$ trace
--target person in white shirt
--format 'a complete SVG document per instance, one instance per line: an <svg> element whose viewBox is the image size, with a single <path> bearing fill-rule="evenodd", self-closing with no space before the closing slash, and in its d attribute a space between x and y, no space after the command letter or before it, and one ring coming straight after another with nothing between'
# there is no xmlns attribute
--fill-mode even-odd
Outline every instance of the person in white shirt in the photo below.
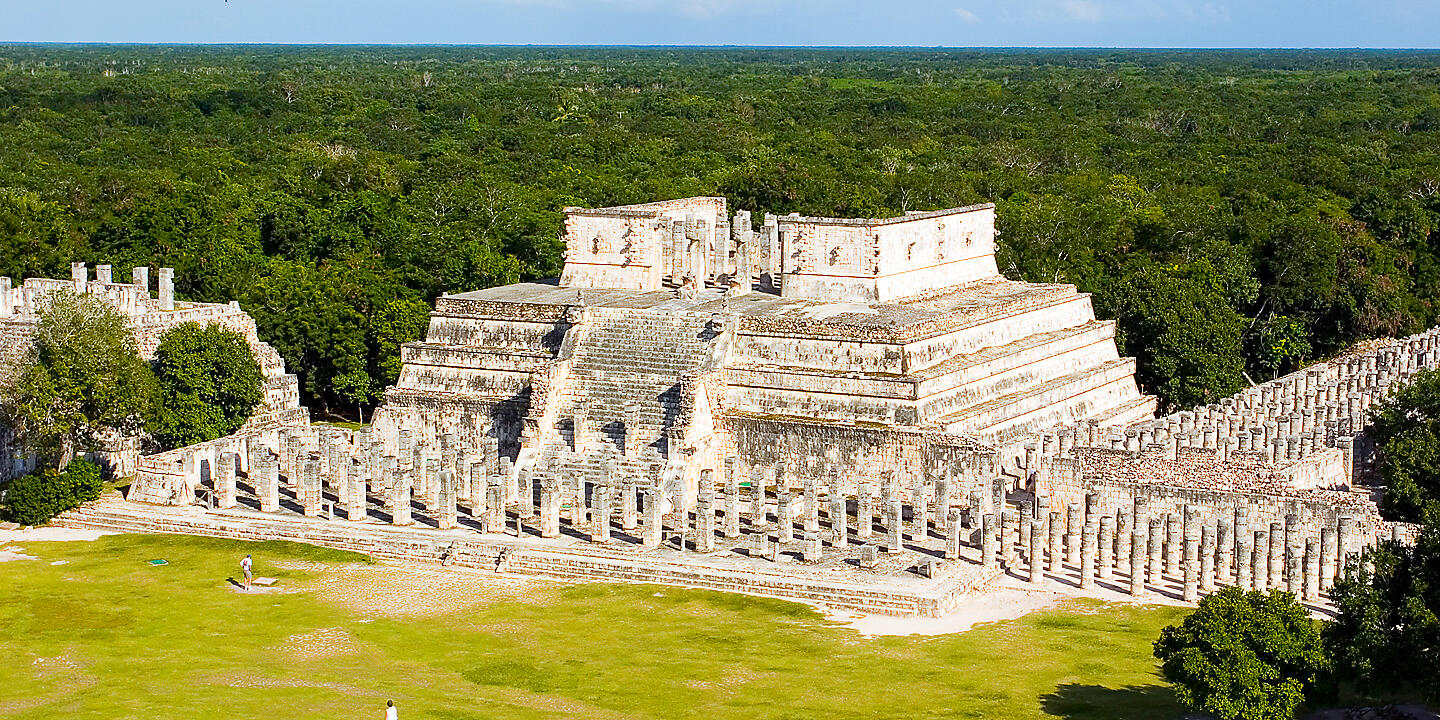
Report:
<svg viewBox="0 0 1440 720"><path fill-rule="evenodd" d="M385 716L386 720L398 720L398 712L394 704L393 700L387 700L387 704Z"/></svg>
<svg viewBox="0 0 1440 720"><path fill-rule="evenodd" d="M248 554L242 559L241 563L244 579L244 589L248 591L251 587L252 581L252 557Z"/></svg>

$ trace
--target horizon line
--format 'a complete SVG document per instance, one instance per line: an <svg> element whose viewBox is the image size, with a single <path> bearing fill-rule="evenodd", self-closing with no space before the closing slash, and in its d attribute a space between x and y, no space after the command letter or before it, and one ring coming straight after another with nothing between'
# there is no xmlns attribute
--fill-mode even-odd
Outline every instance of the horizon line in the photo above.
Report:
<svg viewBox="0 0 1440 720"><path fill-rule="evenodd" d="M227 42L141 41L38 41L0 39L0 46L65 47L282 47L305 48L463 48L542 49L727 50L852 50L903 51L1005 51L1026 50L1056 51L1219 52L1242 51L1277 52L1440 52L1440 46L1425 47L1419 46L1148 46L1117 45L1113 46L1028 45L958 46L932 45L807 45L685 44L548 44L541 43L337 42L231 41Z"/></svg>

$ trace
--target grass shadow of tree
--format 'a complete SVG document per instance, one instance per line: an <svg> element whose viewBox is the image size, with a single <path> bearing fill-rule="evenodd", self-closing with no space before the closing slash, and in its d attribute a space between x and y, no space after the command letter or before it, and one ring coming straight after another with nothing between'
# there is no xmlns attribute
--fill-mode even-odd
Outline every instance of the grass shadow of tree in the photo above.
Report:
<svg viewBox="0 0 1440 720"><path fill-rule="evenodd" d="M1150 720L1178 717L1184 712L1171 689L1164 685L1149 685L1112 688L1094 685L1068 683L1057 686L1055 691L1040 697L1041 708L1047 715L1075 720Z"/></svg>

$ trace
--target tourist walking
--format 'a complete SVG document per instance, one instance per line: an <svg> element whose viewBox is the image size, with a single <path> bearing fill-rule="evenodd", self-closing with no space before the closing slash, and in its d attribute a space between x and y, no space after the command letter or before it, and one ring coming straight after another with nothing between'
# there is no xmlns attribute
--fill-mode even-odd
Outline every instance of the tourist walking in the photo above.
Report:
<svg viewBox="0 0 1440 720"><path fill-rule="evenodd" d="M398 712L394 704L393 700L387 700L387 705L385 715L385 720L398 720Z"/></svg>
<svg viewBox="0 0 1440 720"><path fill-rule="evenodd" d="M248 591L251 587L253 575L252 570L253 563L251 555L247 554L242 560L240 564L242 569L244 581L243 588Z"/></svg>

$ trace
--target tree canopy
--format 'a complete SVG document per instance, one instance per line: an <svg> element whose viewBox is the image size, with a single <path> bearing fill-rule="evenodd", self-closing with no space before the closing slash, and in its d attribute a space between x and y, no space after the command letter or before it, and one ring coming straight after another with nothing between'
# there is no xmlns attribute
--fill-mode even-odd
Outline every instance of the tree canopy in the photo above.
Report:
<svg viewBox="0 0 1440 720"><path fill-rule="evenodd" d="M263 374L249 343L243 334L213 324L205 325L191 322L182 324L165 332L160 338L152 364L159 388L158 404L148 431L163 448L182 447L231 434L244 424L263 397Z"/></svg>
<svg viewBox="0 0 1440 720"><path fill-rule="evenodd" d="M136 434L154 408L155 380L150 368L138 354L127 319L112 306L94 296L78 294L68 288L47 293L39 300L39 315L27 354L12 371L0 396L8 421L29 450L54 462L55 468L63 468L77 453L98 450L107 436Z"/></svg>
<svg viewBox="0 0 1440 720"><path fill-rule="evenodd" d="M1366 431L1378 450L1378 474L1385 488L1381 510L1392 520L1419 522L1429 516L1440 520L1440 372L1425 370L1416 374L1410 381L1370 410L1371 425Z"/></svg>
<svg viewBox="0 0 1440 720"><path fill-rule="evenodd" d="M1179 625L1164 628L1153 650L1162 663L1161 672L1183 704L1227 720L1289 720L1306 695L1319 687L1328 663L1316 623L1290 593L1250 591L1228 586L1201 599L1198 608Z"/></svg>
<svg viewBox="0 0 1440 720"><path fill-rule="evenodd" d="M178 294L199 301L240 301L301 380L303 399L318 415L363 413L394 374L396 348L424 330L424 310L437 295L559 274L563 206L602 206L710 193L760 213L879 216L987 201L997 202L1001 269L1018 280L1071 283L1093 295L1100 316L1120 321L1127 351L1140 357L1142 382L1171 406L1224 396L1244 376L1267 379L1368 337L1417 331L1440 320L1440 53L1425 51L844 50L732 49L148 47L0 45L0 266L0 274L64 276L69 261L111 262L120 277L134 264L175 267Z"/></svg>

